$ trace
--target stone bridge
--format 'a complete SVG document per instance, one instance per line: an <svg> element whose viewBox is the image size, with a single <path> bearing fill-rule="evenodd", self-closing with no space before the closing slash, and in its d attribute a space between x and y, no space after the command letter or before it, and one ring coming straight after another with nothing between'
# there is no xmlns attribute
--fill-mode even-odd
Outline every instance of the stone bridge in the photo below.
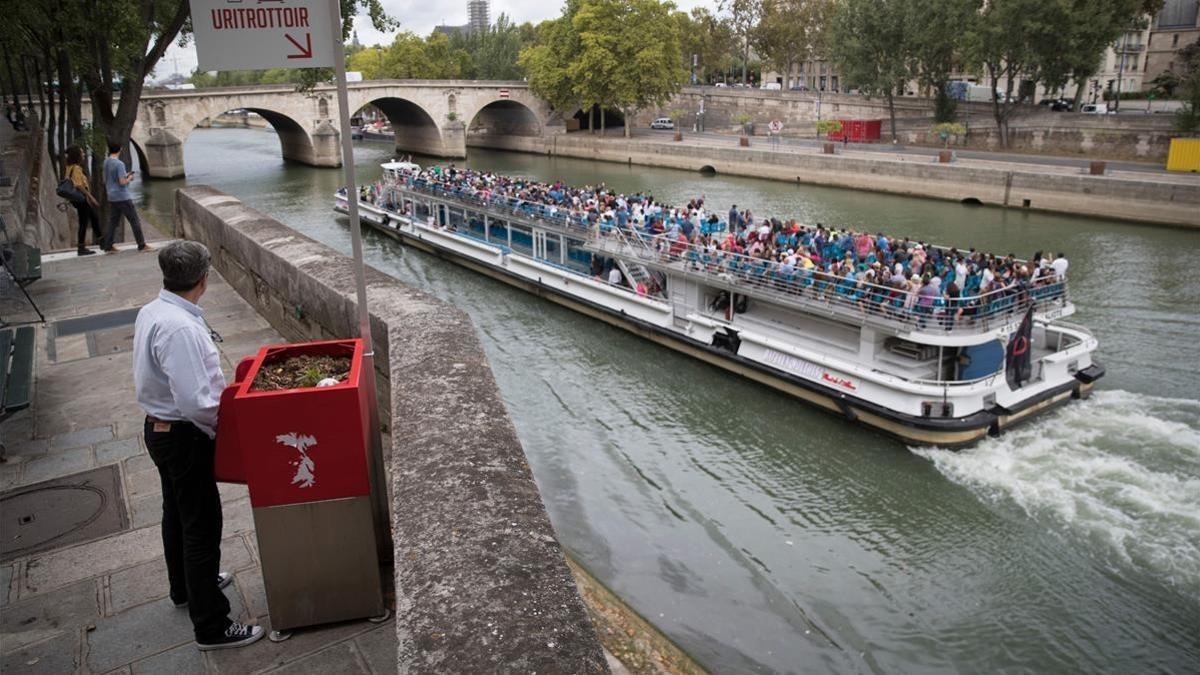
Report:
<svg viewBox="0 0 1200 675"><path fill-rule="evenodd" d="M204 122L230 110L246 110L262 116L278 133L283 159L324 167L341 167L336 89L325 84L307 92L297 92L292 85L225 87L143 94L132 140L145 174L159 179L184 176L184 147L190 133ZM370 103L384 113L394 129L398 151L450 158L465 158L467 145L474 141L486 145L489 137L538 136L563 130L563 121L522 82L445 80L381 80L348 84L348 99L352 114Z"/></svg>

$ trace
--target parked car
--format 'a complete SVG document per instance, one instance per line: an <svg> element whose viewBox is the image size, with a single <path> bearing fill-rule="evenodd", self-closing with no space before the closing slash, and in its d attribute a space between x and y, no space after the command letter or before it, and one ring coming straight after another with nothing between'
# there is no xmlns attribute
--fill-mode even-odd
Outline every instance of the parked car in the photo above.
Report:
<svg viewBox="0 0 1200 675"><path fill-rule="evenodd" d="M674 130L675 125L672 119L665 117L661 117L652 121L649 128L653 129Z"/></svg>
<svg viewBox="0 0 1200 675"><path fill-rule="evenodd" d="M782 89L782 85L777 82L769 82L761 84L761 89L766 90L770 90L777 91Z"/></svg>
<svg viewBox="0 0 1200 675"><path fill-rule="evenodd" d="M1107 114L1109 111L1108 107L1106 103L1090 103L1081 106L1080 112L1086 114Z"/></svg>
<svg viewBox="0 0 1200 675"><path fill-rule="evenodd" d="M712 86L717 87L728 87L727 83L723 82L717 82Z"/></svg>
<svg viewBox="0 0 1200 675"><path fill-rule="evenodd" d="M802 84L797 84L789 88L790 91L807 91L807 87Z"/></svg>
<svg viewBox="0 0 1200 675"><path fill-rule="evenodd" d="M1071 111L1074 103L1064 98L1058 98L1056 99L1044 99L1038 103L1039 106L1045 107L1054 112L1058 112Z"/></svg>

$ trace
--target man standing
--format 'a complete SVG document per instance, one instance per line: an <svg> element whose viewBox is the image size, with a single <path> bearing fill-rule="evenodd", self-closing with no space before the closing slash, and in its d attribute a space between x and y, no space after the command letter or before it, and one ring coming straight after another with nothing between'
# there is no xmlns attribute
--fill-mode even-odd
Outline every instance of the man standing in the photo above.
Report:
<svg viewBox="0 0 1200 675"><path fill-rule="evenodd" d="M153 250L145 241L137 213L127 186L132 182L135 172L128 171L123 161L118 158L122 148L118 144L108 143L109 156L103 164L103 172L110 209L108 226L100 247L107 253L116 253L114 242L121 217L124 216L128 221L134 234L139 251L145 252Z"/></svg>
<svg viewBox="0 0 1200 675"><path fill-rule="evenodd" d="M221 589L230 582L230 575L219 572L222 517L220 500L214 477L214 456L219 397L225 385L218 353L197 303L206 290L211 255L205 246L197 242L176 241L163 248L158 255L164 286L155 300L141 308L136 320L134 342L134 378L139 405L145 411L144 442L160 474L163 498L162 534L171 599L177 607L188 607L197 645L201 651L245 646L262 638L263 629L229 620L230 604Z"/></svg>

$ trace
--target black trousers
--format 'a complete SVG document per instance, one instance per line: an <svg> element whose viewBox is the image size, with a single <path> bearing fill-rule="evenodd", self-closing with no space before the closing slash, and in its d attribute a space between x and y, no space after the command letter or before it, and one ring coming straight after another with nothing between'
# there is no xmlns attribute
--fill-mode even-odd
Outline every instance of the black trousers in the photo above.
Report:
<svg viewBox="0 0 1200 675"><path fill-rule="evenodd" d="M86 234L90 225L93 235L93 243L98 244L102 241L102 234L99 221L99 216L93 207L86 201L82 203L73 205L77 211L78 219L78 248L83 249L86 245Z"/></svg>
<svg viewBox="0 0 1200 675"><path fill-rule="evenodd" d="M163 426L147 420L145 424L145 443L161 477L163 496L162 534L171 598L176 603L186 601L197 641L206 641L221 636L229 625L230 603L218 586L222 524L221 502L214 477L215 442L191 423L172 422L167 431L155 431Z"/></svg>
<svg viewBox="0 0 1200 675"><path fill-rule="evenodd" d="M129 222L139 249L144 248L146 244L137 212L132 200L109 201L110 208L109 221L100 247L104 250L112 249L121 217L124 216Z"/></svg>

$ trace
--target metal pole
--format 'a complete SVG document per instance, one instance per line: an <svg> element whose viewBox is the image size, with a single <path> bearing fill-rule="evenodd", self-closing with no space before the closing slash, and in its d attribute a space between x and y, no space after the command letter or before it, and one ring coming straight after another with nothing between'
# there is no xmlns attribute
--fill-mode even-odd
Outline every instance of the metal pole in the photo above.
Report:
<svg viewBox="0 0 1200 675"><path fill-rule="evenodd" d="M369 455L368 459L371 472L371 499L377 548L381 561L392 561L393 555L389 510L381 443L373 343L367 297L354 160L353 156L344 49L341 28L340 6L338 0L328 0L334 58L334 67L338 99L343 168L346 183L348 211L356 278L356 297L360 336L364 345L363 370L365 374L369 425L368 433Z"/></svg>
<svg viewBox="0 0 1200 675"><path fill-rule="evenodd" d="M1128 43L1128 30L1122 36L1119 48L1119 53L1117 54L1118 76L1115 91L1115 97L1113 103L1113 112L1119 112L1119 106L1121 90L1121 81L1123 77L1123 71L1125 55L1125 50Z"/></svg>

